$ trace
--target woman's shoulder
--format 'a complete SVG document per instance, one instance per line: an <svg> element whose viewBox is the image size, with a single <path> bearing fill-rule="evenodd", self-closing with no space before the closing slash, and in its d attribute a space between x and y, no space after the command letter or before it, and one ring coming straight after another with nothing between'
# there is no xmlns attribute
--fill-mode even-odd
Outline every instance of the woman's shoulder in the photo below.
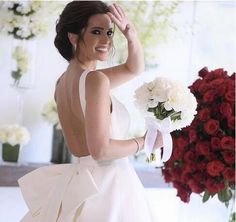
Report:
<svg viewBox="0 0 236 222"><path fill-rule="evenodd" d="M108 77L103 72L99 70L93 70L95 71L90 71L88 74L87 78L86 79L86 85L90 86L88 85L99 87L109 86L110 85L110 81Z"/></svg>

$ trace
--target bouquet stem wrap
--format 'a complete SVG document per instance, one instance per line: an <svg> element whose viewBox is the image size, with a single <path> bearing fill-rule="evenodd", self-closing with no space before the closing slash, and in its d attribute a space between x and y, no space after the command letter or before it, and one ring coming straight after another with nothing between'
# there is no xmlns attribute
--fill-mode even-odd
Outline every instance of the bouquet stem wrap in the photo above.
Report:
<svg viewBox="0 0 236 222"><path fill-rule="evenodd" d="M159 121L150 117L146 117L145 120L147 132L146 134L144 146L144 150L149 160L152 154L156 155L158 155L158 159L159 159L164 162L168 160L171 156L172 152L172 139L170 133L172 131L171 126L171 122L170 118L167 118L161 121ZM154 147L155 141L158 135L158 133L162 133L163 145L163 154L161 157L161 149L157 149L154 154Z"/></svg>

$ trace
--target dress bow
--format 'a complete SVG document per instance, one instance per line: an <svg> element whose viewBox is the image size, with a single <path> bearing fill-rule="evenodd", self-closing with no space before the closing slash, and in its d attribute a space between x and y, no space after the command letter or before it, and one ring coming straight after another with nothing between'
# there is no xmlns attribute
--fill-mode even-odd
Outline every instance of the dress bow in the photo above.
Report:
<svg viewBox="0 0 236 222"><path fill-rule="evenodd" d="M40 222L45 221L56 222L60 212L60 217L64 219L61 221L67 221L66 218L84 202L89 197L98 193L98 188L89 169L84 166L78 165L80 164L60 164L52 166L48 166L39 168L24 176L18 180L22 193L29 210L28 214L20 222ZM63 206L62 210L60 211L61 204ZM79 189L85 187L87 188L82 190Z"/></svg>

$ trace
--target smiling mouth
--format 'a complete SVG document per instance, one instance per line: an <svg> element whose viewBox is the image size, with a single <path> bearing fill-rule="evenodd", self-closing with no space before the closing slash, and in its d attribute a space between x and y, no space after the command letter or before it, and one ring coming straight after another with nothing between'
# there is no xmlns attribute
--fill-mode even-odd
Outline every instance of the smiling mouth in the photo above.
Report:
<svg viewBox="0 0 236 222"><path fill-rule="evenodd" d="M103 52L108 52L108 50L109 52L108 47L98 47L97 46L96 51L102 52L105 53Z"/></svg>

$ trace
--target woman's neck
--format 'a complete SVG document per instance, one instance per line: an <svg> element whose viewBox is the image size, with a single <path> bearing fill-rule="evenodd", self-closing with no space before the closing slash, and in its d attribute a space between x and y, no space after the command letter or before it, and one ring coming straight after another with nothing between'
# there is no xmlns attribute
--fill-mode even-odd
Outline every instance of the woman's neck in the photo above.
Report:
<svg viewBox="0 0 236 222"><path fill-rule="evenodd" d="M86 70L87 69L92 70L96 70L96 68L97 62L95 61L83 60L79 58L78 57L78 56L75 57L75 61L82 69Z"/></svg>

